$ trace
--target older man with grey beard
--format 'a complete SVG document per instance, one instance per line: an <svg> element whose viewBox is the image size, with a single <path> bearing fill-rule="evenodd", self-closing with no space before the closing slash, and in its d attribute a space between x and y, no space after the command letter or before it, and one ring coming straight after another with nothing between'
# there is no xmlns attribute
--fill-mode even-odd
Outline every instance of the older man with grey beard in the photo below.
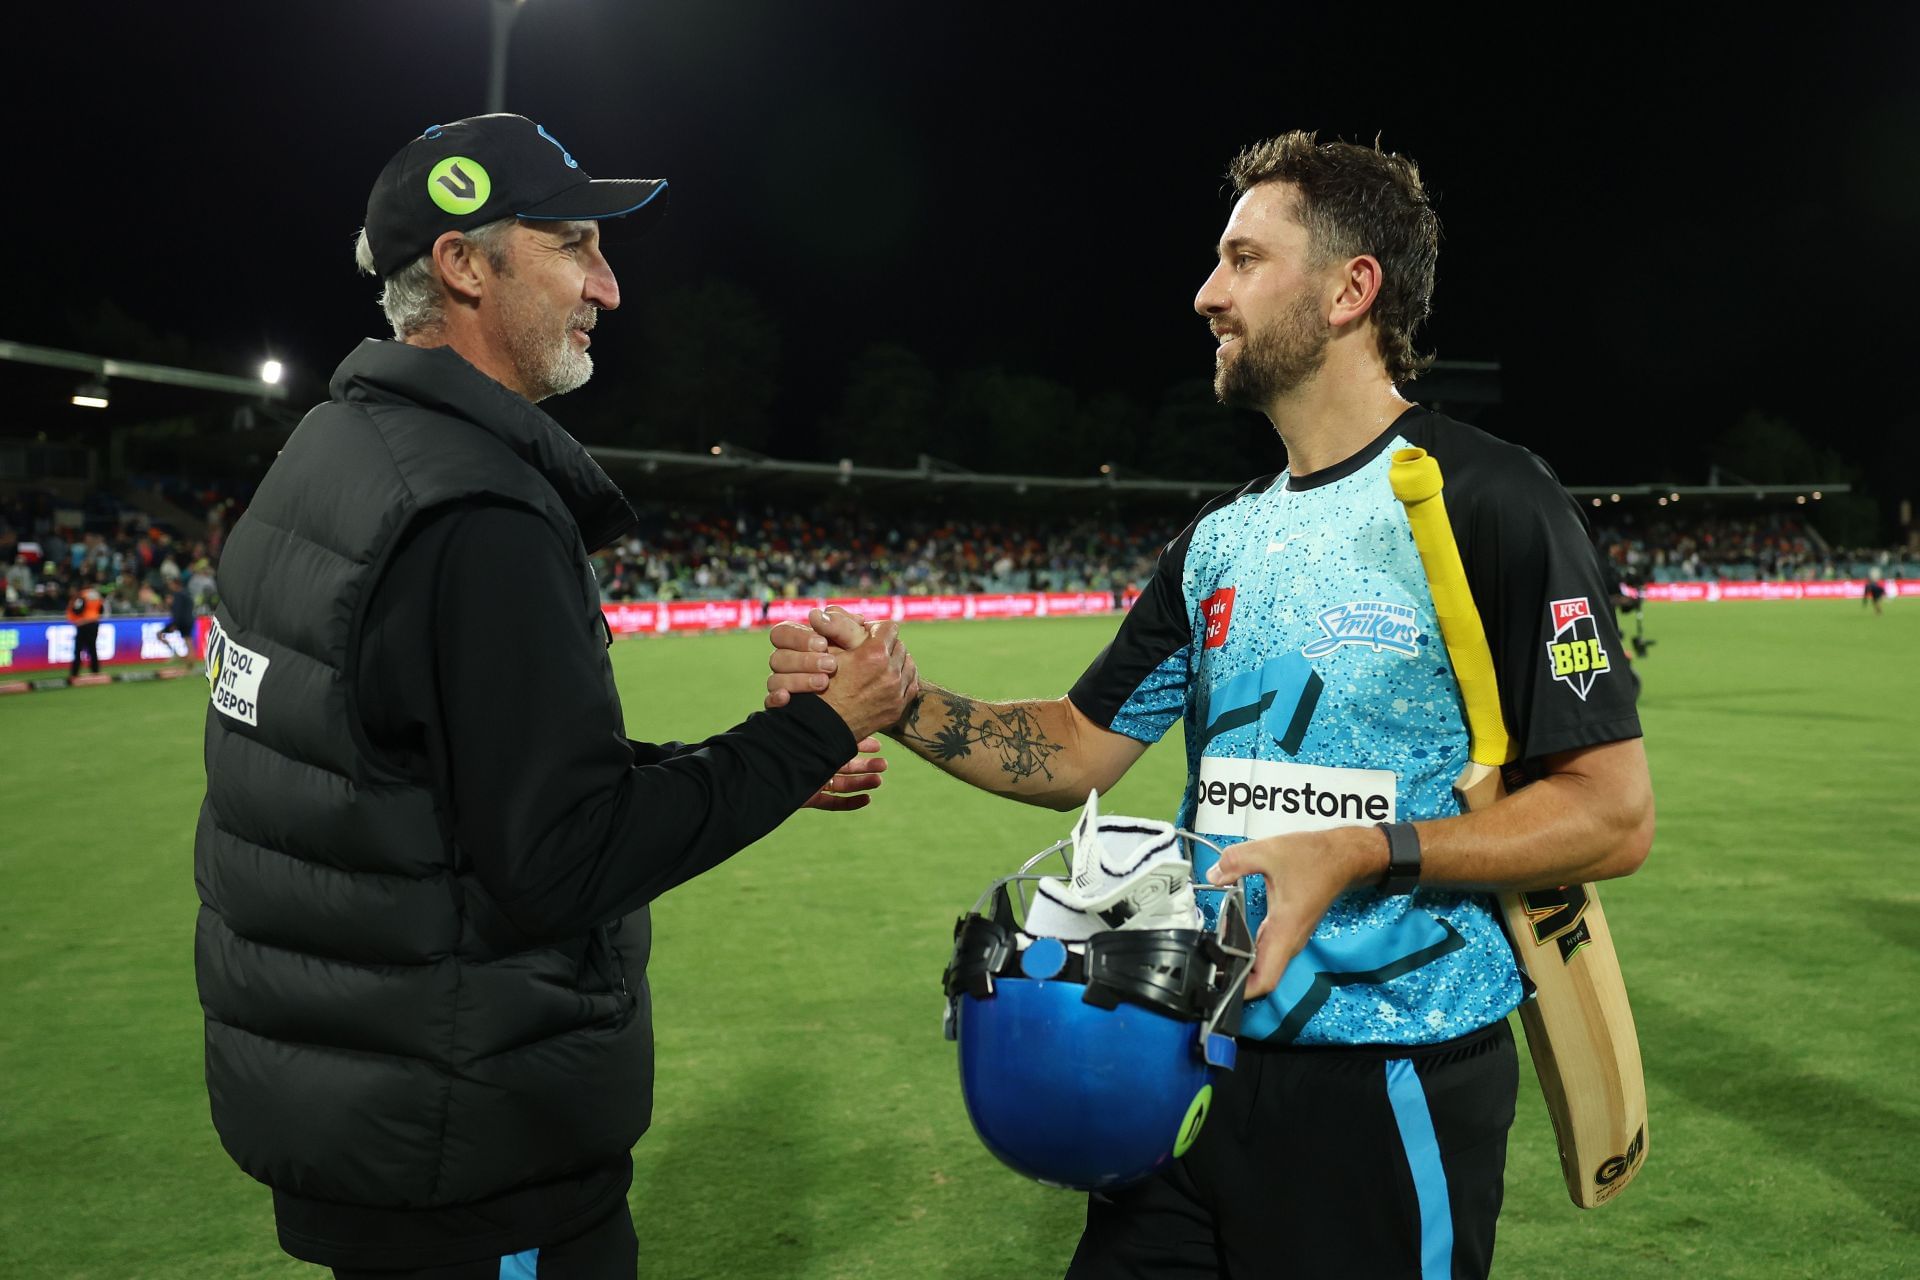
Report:
<svg viewBox="0 0 1920 1280"><path fill-rule="evenodd" d="M621 295L600 243L600 220L657 211L665 182L592 180L542 126L499 114L430 128L395 155L373 188L357 258L384 283L382 302L397 340L364 342L335 372L329 396L296 430L228 541L208 655L207 793L196 842L197 961L213 1122L232 1157L272 1190L281 1247L346 1277L632 1277L639 1246L627 1203L631 1147L650 1122L652 1072L647 902L752 843L800 807L857 808L878 778L867 735L898 720L918 680L889 630L810 694L698 743L641 743L626 738L590 556L634 523L627 501L581 446L535 404L589 378L591 330ZM504 573L517 583L515 615L500 616L493 590Z"/></svg>

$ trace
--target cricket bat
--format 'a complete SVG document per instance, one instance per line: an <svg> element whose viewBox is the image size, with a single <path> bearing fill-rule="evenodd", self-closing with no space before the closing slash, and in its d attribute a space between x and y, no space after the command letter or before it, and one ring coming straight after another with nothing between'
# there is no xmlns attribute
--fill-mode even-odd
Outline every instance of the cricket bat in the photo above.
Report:
<svg viewBox="0 0 1920 1280"><path fill-rule="evenodd" d="M1565 1182L1575 1205L1592 1209L1615 1197L1643 1166L1647 1153L1647 1106L1638 1039L1611 935L1594 885L1568 885L1556 889L1499 895L1501 914L1518 962L1536 991L1518 1010L1554 1128ZM1472 812L1494 804L1506 794L1501 769L1509 760L1511 741L1503 719L1491 654L1445 509L1439 463L1422 449L1404 448L1394 454L1389 478L1396 497L1405 507L1438 616L1442 638L1461 686L1470 739L1469 762L1454 783L1464 808Z"/></svg>

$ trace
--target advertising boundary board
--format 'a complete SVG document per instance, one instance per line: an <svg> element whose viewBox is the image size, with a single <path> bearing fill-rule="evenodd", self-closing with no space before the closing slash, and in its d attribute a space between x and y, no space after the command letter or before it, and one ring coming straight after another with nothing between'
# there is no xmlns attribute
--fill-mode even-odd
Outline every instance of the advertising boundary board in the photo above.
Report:
<svg viewBox="0 0 1920 1280"><path fill-rule="evenodd" d="M102 676L137 664L202 659L212 619L196 617L190 651L158 633L168 620L165 615L110 615L101 619L97 646ZM16 676L35 677L68 672L74 655L77 626L61 618L0 619L0 682ZM91 667L82 660L82 675L89 673Z"/></svg>
<svg viewBox="0 0 1920 1280"><path fill-rule="evenodd" d="M1117 604L1111 592L1085 591L923 596L810 597L759 602L749 599L612 603L601 606L614 636L752 630L784 621L804 621L811 609L837 604L874 621L914 622L1111 615L1130 608L1140 593L1129 590ZM0 690L11 692L50 686L71 668L76 627L62 618L0 620ZM1807 600L1861 600L1868 584L1864 578L1803 581L1691 581L1647 584L1638 594L1657 603ZM186 658L157 633L167 619L157 614L103 617L99 644L102 675L90 681L84 669L80 683L105 683L145 677L127 667ZM1888 599L1920 598L1920 579L1882 579ZM191 659L202 660L212 619L196 618Z"/></svg>
<svg viewBox="0 0 1920 1280"><path fill-rule="evenodd" d="M1090 591L927 596L819 597L774 600L765 607L753 600L653 601L602 605L610 628L615 635L654 634L755 629L786 621L804 621L809 610L837 604L874 621L892 620L906 622L1103 615L1126 611L1139 596L1130 590L1117 607L1110 592ZM1861 599L1867 586L1865 578L1796 582L1687 582L1650 584L1639 593L1654 602L1707 602L1752 600ZM1920 579L1885 579L1888 598L1920 597Z"/></svg>

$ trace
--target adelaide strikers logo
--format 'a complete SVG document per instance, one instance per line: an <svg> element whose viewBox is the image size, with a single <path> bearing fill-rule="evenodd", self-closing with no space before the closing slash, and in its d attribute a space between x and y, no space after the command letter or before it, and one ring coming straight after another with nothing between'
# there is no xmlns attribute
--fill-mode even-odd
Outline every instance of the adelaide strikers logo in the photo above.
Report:
<svg viewBox="0 0 1920 1280"><path fill-rule="evenodd" d="M1320 658L1343 646L1366 646L1377 652L1388 651L1407 656L1417 656L1420 633L1414 609L1410 606L1378 601L1361 601L1338 605L1319 614L1318 621L1325 635L1308 643L1301 651L1308 659Z"/></svg>
<svg viewBox="0 0 1920 1280"><path fill-rule="evenodd" d="M1610 670L1610 657L1600 642L1598 625L1589 600L1585 597L1551 601L1550 616L1553 627L1552 637L1546 645L1553 679L1566 684L1584 702L1598 676Z"/></svg>

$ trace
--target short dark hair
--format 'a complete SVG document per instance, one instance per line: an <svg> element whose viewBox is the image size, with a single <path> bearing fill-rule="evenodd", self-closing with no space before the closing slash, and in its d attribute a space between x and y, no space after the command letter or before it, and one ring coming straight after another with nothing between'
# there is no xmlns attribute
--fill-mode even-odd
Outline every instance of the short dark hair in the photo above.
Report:
<svg viewBox="0 0 1920 1280"><path fill-rule="evenodd" d="M1246 147L1233 160L1228 170L1237 197L1266 182L1286 182L1300 193L1296 215L1309 231L1311 249L1320 261L1370 254L1380 261L1384 273L1380 291L1371 311L1387 373L1395 383L1411 381L1432 364L1433 356L1416 353L1413 336L1431 311L1440 229L1416 165L1410 158L1381 150L1377 140L1370 148L1342 141L1319 143L1314 132L1294 131Z"/></svg>

